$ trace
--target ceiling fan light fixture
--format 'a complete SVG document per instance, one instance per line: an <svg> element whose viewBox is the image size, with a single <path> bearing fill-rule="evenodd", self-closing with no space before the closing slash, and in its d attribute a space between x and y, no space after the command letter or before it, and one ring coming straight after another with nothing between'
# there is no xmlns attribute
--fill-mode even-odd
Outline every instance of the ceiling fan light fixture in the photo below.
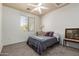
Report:
<svg viewBox="0 0 79 59"><path fill-rule="evenodd" d="M43 3L40 3L36 5L32 4L27 4L34 7L36 7L30 12L37 11L38 11L40 15L41 13L42 15L42 9L49 9L41 4Z"/></svg>

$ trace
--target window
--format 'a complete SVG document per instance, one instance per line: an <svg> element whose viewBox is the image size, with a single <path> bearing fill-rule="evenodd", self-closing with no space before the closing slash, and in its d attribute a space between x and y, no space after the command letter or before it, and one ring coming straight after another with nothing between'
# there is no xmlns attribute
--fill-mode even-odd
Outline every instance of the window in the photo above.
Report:
<svg viewBox="0 0 79 59"><path fill-rule="evenodd" d="M33 17L29 17L29 31L34 32L35 30L35 18Z"/></svg>
<svg viewBox="0 0 79 59"><path fill-rule="evenodd" d="M24 31L28 30L28 17L26 16L21 16L20 23L21 29Z"/></svg>

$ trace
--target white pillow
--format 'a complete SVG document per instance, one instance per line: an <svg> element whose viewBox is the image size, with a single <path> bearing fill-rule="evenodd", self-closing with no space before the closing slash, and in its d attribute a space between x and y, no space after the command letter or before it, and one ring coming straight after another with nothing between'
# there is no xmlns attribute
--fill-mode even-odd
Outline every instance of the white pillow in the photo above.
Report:
<svg viewBox="0 0 79 59"><path fill-rule="evenodd" d="M54 33L54 35L57 39L58 42L60 37L58 33Z"/></svg>

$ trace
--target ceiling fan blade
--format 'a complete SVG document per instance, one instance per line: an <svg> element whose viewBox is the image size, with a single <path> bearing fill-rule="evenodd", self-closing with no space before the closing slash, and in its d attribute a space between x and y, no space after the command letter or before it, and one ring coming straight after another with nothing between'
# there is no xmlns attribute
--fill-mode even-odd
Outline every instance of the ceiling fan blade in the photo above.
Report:
<svg viewBox="0 0 79 59"><path fill-rule="evenodd" d="M35 11L39 8L34 8L31 12Z"/></svg>
<svg viewBox="0 0 79 59"><path fill-rule="evenodd" d="M43 3L39 3L38 6L41 6L42 4Z"/></svg>
<svg viewBox="0 0 79 59"><path fill-rule="evenodd" d="M41 14L42 12L40 8L38 8L39 13Z"/></svg>
<svg viewBox="0 0 79 59"><path fill-rule="evenodd" d="M42 6L39 8L45 9L49 9L47 7Z"/></svg>
<svg viewBox="0 0 79 59"><path fill-rule="evenodd" d="M37 7L37 5L31 4L27 4L27 5L35 7Z"/></svg>

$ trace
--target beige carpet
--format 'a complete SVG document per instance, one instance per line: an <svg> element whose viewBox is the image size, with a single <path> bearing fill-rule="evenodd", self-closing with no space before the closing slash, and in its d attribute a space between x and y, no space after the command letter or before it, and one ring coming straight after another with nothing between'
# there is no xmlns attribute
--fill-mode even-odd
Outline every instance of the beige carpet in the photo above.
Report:
<svg viewBox="0 0 79 59"><path fill-rule="evenodd" d="M37 53L24 42L15 44L12 45L4 46L2 50L2 54L10 56L39 56ZM48 49L44 52L44 56L79 56L79 49L70 48L68 47L64 47L60 45L56 45Z"/></svg>

